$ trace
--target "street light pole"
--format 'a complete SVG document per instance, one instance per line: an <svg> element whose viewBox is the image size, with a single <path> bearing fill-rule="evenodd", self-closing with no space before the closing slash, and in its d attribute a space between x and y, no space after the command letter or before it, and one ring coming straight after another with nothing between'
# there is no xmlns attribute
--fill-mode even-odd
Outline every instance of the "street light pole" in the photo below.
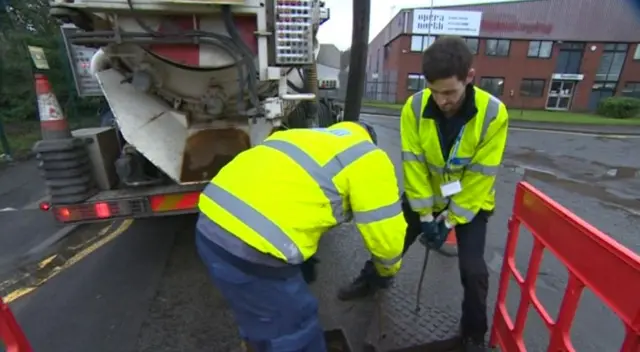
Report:
<svg viewBox="0 0 640 352"><path fill-rule="evenodd" d="M434 0L432 0L430 1L429 14L429 25L427 35L430 41L431 39L431 34L432 28L433 22L432 24L433 16L432 18L433 12Z"/></svg>
<svg viewBox="0 0 640 352"><path fill-rule="evenodd" d="M367 61L371 0L353 0L353 15L352 38L346 96L344 110L344 120L349 121L357 121L359 117L365 85L365 73Z"/></svg>

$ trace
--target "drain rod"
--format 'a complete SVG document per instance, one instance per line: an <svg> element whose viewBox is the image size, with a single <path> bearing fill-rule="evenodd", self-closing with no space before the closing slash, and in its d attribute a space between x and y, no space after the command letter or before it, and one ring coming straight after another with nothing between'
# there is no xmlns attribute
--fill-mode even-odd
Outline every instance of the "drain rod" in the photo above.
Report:
<svg viewBox="0 0 640 352"><path fill-rule="evenodd" d="M421 293L426 270L429 257L430 249L428 245L425 245L425 253L424 257L420 276L418 286L416 298L416 304L415 313L419 313L420 309L420 305Z"/></svg>

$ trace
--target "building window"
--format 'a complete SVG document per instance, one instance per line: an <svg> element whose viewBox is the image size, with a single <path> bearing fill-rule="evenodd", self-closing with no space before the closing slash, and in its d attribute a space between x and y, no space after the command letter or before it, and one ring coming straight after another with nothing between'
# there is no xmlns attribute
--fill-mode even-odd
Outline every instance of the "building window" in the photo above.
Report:
<svg viewBox="0 0 640 352"><path fill-rule="evenodd" d="M434 41L435 40L435 36L426 36L415 35L411 36L411 51L414 52L422 52L428 48Z"/></svg>
<svg viewBox="0 0 640 352"><path fill-rule="evenodd" d="M628 46L627 44L605 44L604 49L595 78L596 81L610 82L614 82L618 81L626 58Z"/></svg>
<svg viewBox="0 0 640 352"><path fill-rule="evenodd" d="M500 39L487 39L486 44L486 56L508 56L510 48L510 40Z"/></svg>
<svg viewBox="0 0 640 352"><path fill-rule="evenodd" d="M627 82L622 90L622 96L628 97L639 98L640 98L640 82Z"/></svg>
<svg viewBox="0 0 640 352"><path fill-rule="evenodd" d="M568 50L583 51L585 47L585 43L579 42L564 42L559 45L561 50Z"/></svg>
<svg viewBox="0 0 640 352"><path fill-rule="evenodd" d="M418 74L408 74L407 83L407 90L410 92L416 92L421 90L425 88L425 79L424 75Z"/></svg>
<svg viewBox="0 0 640 352"><path fill-rule="evenodd" d="M558 44L559 52L556 63L556 67L554 73L579 74L585 46L585 44L580 42L565 42Z"/></svg>
<svg viewBox="0 0 640 352"><path fill-rule="evenodd" d="M550 58L552 54L553 45L553 41L530 41L529 44L528 52L527 56L531 58Z"/></svg>
<svg viewBox="0 0 640 352"><path fill-rule="evenodd" d="M504 78L500 77L481 77L479 87L484 90L488 92L496 97L502 96L504 88Z"/></svg>
<svg viewBox="0 0 640 352"><path fill-rule="evenodd" d="M628 44L622 43L608 43L610 44L605 44L603 50L605 51L622 52L626 52L628 49Z"/></svg>
<svg viewBox="0 0 640 352"><path fill-rule="evenodd" d="M634 60L640 60L640 44L637 44L636 47L633 57Z"/></svg>
<svg viewBox="0 0 640 352"><path fill-rule="evenodd" d="M470 50L474 55L478 54L479 43L479 39L477 38L465 38L465 41Z"/></svg>
<svg viewBox="0 0 640 352"><path fill-rule="evenodd" d="M545 81L544 79L523 79L520 86L520 95L526 97L542 97L544 93Z"/></svg>

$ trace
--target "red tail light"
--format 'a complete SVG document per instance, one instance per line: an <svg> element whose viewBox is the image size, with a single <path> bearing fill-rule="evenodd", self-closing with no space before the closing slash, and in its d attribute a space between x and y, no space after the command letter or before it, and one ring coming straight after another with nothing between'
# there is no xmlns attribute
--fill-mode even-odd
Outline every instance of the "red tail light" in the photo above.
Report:
<svg viewBox="0 0 640 352"><path fill-rule="evenodd" d="M54 215L59 222L71 222L87 220L102 220L118 216L127 215L129 214L127 212L123 213L119 202L101 202L97 203L88 203L63 206L53 206Z"/></svg>
<svg viewBox="0 0 640 352"><path fill-rule="evenodd" d="M112 216L111 210L108 203L101 202L103 203L97 203L94 205L94 209L97 217L101 219L108 218Z"/></svg>
<svg viewBox="0 0 640 352"><path fill-rule="evenodd" d="M69 209L65 207L57 209L57 212L60 217L67 220L71 217L71 213Z"/></svg>
<svg viewBox="0 0 640 352"><path fill-rule="evenodd" d="M51 210L50 209L51 205L47 202L43 202L39 204L39 206L40 210L45 211Z"/></svg>

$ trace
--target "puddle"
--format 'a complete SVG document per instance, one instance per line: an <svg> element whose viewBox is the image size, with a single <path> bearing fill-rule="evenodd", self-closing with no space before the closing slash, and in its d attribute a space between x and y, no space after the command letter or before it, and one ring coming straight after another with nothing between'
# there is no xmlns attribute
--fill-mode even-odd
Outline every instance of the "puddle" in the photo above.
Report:
<svg viewBox="0 0 640 352"><path fill-rule="evenodd" d="M561 188L568 191L597 199L609 206L625 210L633 214L640 214L640 196L595 183L591 180L586 179L580 180L563 175L545 168L535 167L524 164L519 164L508 161L503 164L506 168L518 174L523 175L523 180L532 179L541 181ZM623 169L612 176L599 177L600 180L637 177L637 169L633 173L633 177L630 170Z"/></svg>
<svg viewBox="0 0 640 352"><path fill-rule="evenodd" d="M640 169L626 166L617 166L607 165L602 163L569 156L559 155L551 155L542 150L536 150L532 148L519 148L524 151L516 152L509 152L505 153L505 160L511 160L515 164L523 164L524 167L531 169L553 170L552 173L563 176L567 178L579 180L587 182L600 181L635 180L640 180Z"/></svg>

